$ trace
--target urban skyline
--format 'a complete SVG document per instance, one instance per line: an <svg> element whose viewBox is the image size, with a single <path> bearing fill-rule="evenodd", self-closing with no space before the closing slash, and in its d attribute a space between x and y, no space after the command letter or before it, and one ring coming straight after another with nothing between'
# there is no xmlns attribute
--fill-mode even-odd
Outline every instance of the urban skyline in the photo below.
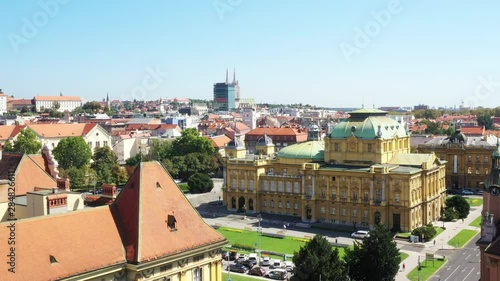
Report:
<svg viewBox="0 0 500 281"><path fill-rule="evenodd" d="M437 106L493 106L500 103L500 73L498 49L499 42L494 33L500 26L495 14L500 4L492 1L477 3L394 1L331 2L319 1L312 4L299 1L276 2L215 0L197 5L175 2L116 2L44 0L40 1L2 2L0 6L6 13L0 31L0 59L3 63L0 84L5 93L20 98L31 98L36 95L75 95L91 100L101 100L108 92L111 99L133 100L181 97L213 99L213 83L223 82L226 69L236 68L241 89L241 97L252 98L258 103L308 104L327 107L396 106L411 106L422 103Z"/></svg>

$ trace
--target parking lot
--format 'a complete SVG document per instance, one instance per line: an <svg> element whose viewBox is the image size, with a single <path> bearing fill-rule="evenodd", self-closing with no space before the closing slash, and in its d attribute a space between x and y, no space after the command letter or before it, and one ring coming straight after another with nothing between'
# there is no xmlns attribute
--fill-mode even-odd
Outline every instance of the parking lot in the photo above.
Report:
<svg viewBox="0 0 500 281"><path fill-rule="evenodd" d="M232 256L227 253L223 254L223 270L227 271L230 269L232 273L237 273L258 276L270 279L279 280L287 280L291 277L294 266L292 262L269 258L270 257L258 257L257 254L245 254L233 252Z"/></svg>

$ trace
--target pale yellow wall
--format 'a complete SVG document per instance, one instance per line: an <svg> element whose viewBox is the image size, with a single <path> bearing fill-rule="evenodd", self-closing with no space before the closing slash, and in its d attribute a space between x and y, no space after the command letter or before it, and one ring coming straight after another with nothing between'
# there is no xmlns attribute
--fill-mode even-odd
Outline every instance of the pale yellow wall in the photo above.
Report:
<svg viewBox="0 0 500 281"><path fill-rule="evenodd" d="M47 207L46 196L31 193L27 193L27 215L28 217L41 216L47 215Z"/></svg>
<svg viewBox="0 0 500 281"><path fill-rule="evenodd" d="M6 202L2 203L0 203L0 217L2 222L5 221L9 218L10 218L9 214L7 213L8 207L8 203Z"/></svg>

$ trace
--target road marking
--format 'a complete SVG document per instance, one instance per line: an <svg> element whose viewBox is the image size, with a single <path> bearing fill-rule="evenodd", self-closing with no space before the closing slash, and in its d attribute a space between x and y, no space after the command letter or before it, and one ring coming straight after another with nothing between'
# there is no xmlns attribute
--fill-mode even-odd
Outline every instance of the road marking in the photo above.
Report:
<svg viewBox="0 0 500 281"><path fill-rule="evenodd" d="M465 259L467 260L471 255L470 253Z"/></svg>
<svg viewBox="0 0 500 281"><path fill-rule="evenodd" d="M468 276L473 272L474 268L474 266L469 273L465 276L464 280L467 279Z"/></svg>
<svg viewBox="0 0 500 281"><path fill-rule="evenodd" d="M457 268L449 275L451 276L447 276L449 277L447 278L443 281L447 281L459 268L459 266L457 266Z"/></svg>

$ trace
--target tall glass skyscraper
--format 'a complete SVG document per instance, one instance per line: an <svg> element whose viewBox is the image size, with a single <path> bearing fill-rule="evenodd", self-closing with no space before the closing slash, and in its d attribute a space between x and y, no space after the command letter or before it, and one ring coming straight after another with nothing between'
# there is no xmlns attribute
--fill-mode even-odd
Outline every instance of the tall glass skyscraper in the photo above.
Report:
<svg viewBox="0 0 500 281"><path fill-rule="evenodd" d="M228 111L236 109L238 105L240 97L240 92L238 80L236 80L236 75L234 70L233 78L233 82L229 83L228 74L228 70L226 70L226 81L222 83L215 83L213 92L214 94L214 110L219 111Z"/></svg>

